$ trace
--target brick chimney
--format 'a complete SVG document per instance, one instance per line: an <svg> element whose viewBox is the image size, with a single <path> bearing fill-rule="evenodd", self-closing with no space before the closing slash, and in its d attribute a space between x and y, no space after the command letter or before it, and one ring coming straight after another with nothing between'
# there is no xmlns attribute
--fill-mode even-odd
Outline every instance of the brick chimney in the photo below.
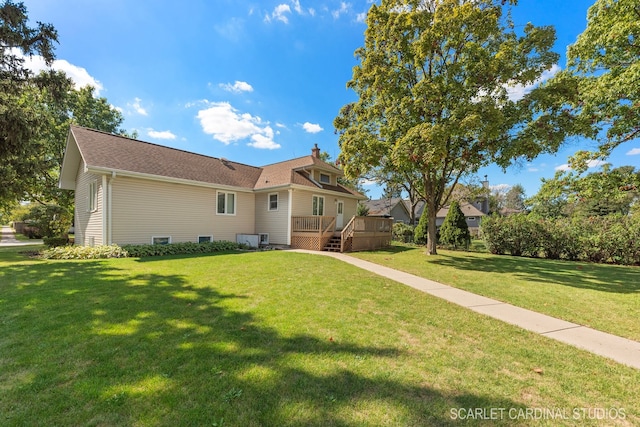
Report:
<svg viewBox="0 0 640 427"><path fill-rule="evenodd" d="M318 147L317 142L312 149L312 157L319 158L320 156L320 149Z"/></svg>

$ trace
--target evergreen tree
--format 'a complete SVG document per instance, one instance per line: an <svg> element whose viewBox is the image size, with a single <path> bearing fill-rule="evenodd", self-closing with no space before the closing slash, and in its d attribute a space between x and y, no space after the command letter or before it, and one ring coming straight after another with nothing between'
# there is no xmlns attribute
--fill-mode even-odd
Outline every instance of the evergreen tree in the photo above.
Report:
<svg viewBox="0 0 640 427"><path fill-rule="evenodd" d="M423 245L427 243L428 227L428 212L425 205L418 224L415 228L414 233L414 243L419 245Z"/></svg>
<svg viewBox="0 0 640 427"><path fill-rule="evenodd" d="M470 245L470 233L463 213L458 202L454 200L450 205L448 213L440 229L439 237L440 243L451 246L455 249L461 247L465 249L468 249Z"/></svg>

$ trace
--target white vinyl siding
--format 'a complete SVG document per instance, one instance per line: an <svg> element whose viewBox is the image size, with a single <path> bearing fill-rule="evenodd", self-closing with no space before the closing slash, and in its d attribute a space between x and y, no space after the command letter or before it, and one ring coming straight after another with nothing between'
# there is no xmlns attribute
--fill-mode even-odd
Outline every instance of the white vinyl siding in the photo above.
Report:
<svg viewBox="0 0 640 427"><path fill-rule="evenodd" d="M255 207L256 213L256 233L265 233L269 235L269 243L272 245L284 245L288 244L287 240L288 234L288 216L289 192L287 190L276 193L256 193L256 203ZM278 210L269 210L271 198L272 194L277 194L278 200Z"/></svg>
<svg viewBox="0 0 640 427"><path fill-rule="evenodd" d="M81 162L79 166L76 180L75 201L75 216L74 220L75 232L75 243L79 245L103 245L103 234L102 213L103 187L99 184L101 181L101 177L97 175L84 172L84 164ZM91 209L91 191L95 191L93 209ZM86 205L86 210L81 207Z"/></svg>
<svg viewBox="0 0 640 427"><path fill-rule="evenodd" d="M203 187L124 177L120 176L113 180L112 208L113 242L121 245L130 243L137 244L150 242L152 236L171 236L174 243L183 242L198 242L198 236L214 236L216 240L236 241L236 234L255 234L255 202L253 193L236 192L234 202L236 215L216 215L216 201L219 190Z"/></svg>

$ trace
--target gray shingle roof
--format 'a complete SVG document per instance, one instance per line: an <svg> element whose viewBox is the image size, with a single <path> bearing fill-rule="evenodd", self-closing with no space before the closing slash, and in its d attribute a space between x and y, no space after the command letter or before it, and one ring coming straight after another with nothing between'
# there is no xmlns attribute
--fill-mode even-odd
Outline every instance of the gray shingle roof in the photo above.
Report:
<svg viewBox="0 0 640 427"><path fill-rule="evenodd" d="M82 156L88 167L100 168L188 180L193 181L245 188L253 188L261 172L260 168L171 148L80 127L72 126L71 131L77 143Z"/></svg>
<svg viewBox="0 0 640 427"><path fill-rule="evenodd" d="M82 157L89 168L120 171L146 175L163 177L249 189L263 189L294 184L316 188L320 187L306 175L305 168L318 168L341 175L341 170L311 155L261 167L250 166L245 164L176 149L77 126L71 126L71 132L77 144ZM342 186L332 186L324 184L321 188L350 195L361 196L357 193Z"/></svg>

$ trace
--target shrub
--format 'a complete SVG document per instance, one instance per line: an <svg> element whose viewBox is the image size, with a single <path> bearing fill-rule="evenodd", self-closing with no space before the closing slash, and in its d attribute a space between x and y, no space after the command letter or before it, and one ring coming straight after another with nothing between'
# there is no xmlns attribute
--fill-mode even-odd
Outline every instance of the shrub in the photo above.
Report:
<svg viewBox="0 0 640 427"><path fill-rule="evenodd" d="M481 225L481 230L484 242L490 253L501 255L505 253L506 249L506 236L508 232L504 226L505 218L498 215L497 213L483 218Z"/></svg>
<svg viewBox="0 0 640 427"><path fill-rule="evenodd" d="M535 220L529 217L525 214L516 214L506 217L502 217L495 215L484 218L481 225L484 240L490 252L494 254L501 254L508 253L514 256L523 256L523 255L535 257L539 255L541 242L544 238L543 227Z"/></svg>
<svg viewBox="0 0 640 427"><path fill-rule="evenodd" d="M440 229L439 240L441 244L451 246L455 249L461 247L465 249L469 248L471 239L469 229L464 216L457 201L453 201L450 205L449 210Z"/></svg>
<svg viewBox="0 0 640 427"><path fill-rule="evenodd" d="M516 215L509 217L488 216L483 220L482 229L486 246L491 253L536 256L540 253L546 258L575 260L602 263L611 263L627 265L640 265L640 218L633 216L610 215L586 218L582 217L570 219L565 218L551 219L535 219L531 216Z"/></svg>
<svg viewBox="0 0 640 427"><path fill-rule="evenodd" d="M117 245L105 245L92 247L84 246L60 246L45 250L41 253L41 257L45 259L95 259L118 258L128 257L127 251Z"/></svg>
<svg viewBox="0 0 640 427"><path fill-rule="evenodd" d="M66 236L72 221L72 216L67 210L60 206L52 204L47 205L39 204L34 204L23 219L39 231L40 237L57 237Z"/></svg>
<svg viewBox="0 0 640 427"><path fill-rule="evenodd" d="M427 241L428 233L427 226L428 228L428 215L426 205L423 210L422 214L417 225L414 230L414 243L418 245L425 245Z"/></svg>
<svg viewBox="0 0 640 427"><path fill-rule="evenodd" d="M27 225L22 227L22 234L26 237L30 239L40 239L44 236L43 235L39 228L33 226Z"/></svg>
<svg viewBox="0 0 640 427"><path fill-rule="evenodd" d="M174 243L163 245L152 245L148 244L140 245L122 245L130 257L141 257L156 256L173 255L203 253L211 253L238 250L246 247L235 242L223 241L213 241L215 242L198 243L188 242L178 243Z"/></svg>
<svg viewBox="0 0 640 427"><path fill-rule="evenodd" d="M46 237L44 238L43 239L43 243L50 248L68 245L69 241L67 237Z"/></svg>
<svg viewBox="0 0 640 427"><path fill-rule="evenodd" d="M394 223L393 226L393 240L398 241L405 243L409 243L413 241L414 233L414 227L410 225L403 223Z"/></svg>

